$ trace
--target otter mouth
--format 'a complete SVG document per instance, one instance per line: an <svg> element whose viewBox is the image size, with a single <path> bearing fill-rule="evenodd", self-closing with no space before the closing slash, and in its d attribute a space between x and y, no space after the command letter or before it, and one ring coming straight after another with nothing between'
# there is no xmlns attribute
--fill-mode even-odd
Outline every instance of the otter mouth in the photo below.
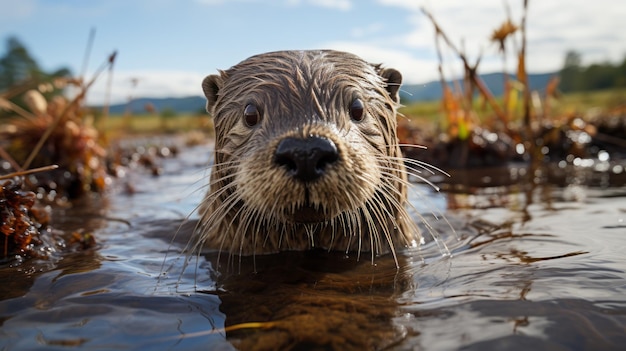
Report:
<svg viewBox="0 0 626 351"><path fill-rule="evenodd" d="M320 208L315 208L311 206L304 206L296 209L293 213L289 214L290 219L297 223L316 223L323 222L330 219L326 213Z"/></svg>
<svg viewBox="0 0 626 351"><path fill-rule="evenodd" d="M292 211L288 211L287 216L291 220L296 223L316 223L323 222L329 220L333 217L324 206L317 205L313 205L310 199L310 189L307 187L305 190L305 197L303 202L291 212Z"/></svg>

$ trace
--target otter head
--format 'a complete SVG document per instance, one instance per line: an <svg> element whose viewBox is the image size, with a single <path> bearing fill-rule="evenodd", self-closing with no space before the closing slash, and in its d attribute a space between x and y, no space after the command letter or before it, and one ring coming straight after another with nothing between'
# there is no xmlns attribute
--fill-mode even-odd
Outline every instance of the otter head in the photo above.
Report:
<svg viewBox="0 0 626 351"><path fill-rule="evenodd" d="M399 71L370 64L351 54L334 51L281 51L254 56L219 74L206 77L201 85L207 99L207 110L213 116L216 135L214 164L211 175L210 188L201 209L201 229L198 241L237 254L269 253L284 250L303 250L315 247L339 250L385 252L397 245L412 244L418 237L403 206L406 200L406 174L396 135L396 108L401 77Z"/></svg>

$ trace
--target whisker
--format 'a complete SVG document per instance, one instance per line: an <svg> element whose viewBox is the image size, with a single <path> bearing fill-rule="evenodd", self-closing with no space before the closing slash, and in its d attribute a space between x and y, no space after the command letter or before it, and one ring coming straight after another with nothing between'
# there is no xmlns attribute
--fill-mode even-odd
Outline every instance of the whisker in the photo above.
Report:
<svg viewBox="0 0 626 351"><path fill-rule="evenodd" d="M404 173L408 176L409 175L413 176L427 184L437 191L440 191L440 187L439 187L431 181L424 177L425 176L420 175L421 171L411 166L404 166L403 164L404 169ZM384 166L380 165L379 168L388 171L398 172L397 168L389 166ZM393 160L393 158L385 159L386 160L394 162L393 164L400 165L399 162ZM432 173L432 171L425 169ZM410 184L410 182L409 182L405 184ZM403 159L398 159L401 160Z"/></svg>
<svg viewBox="0 0 626 351"><path fill-rule="evenodd" d="M429 234L433 239L439 248L440 252L446 256L450 254L449 250L446 244L441 240L440 235L432 226L426 218L415 208L413 204L407 201L408 206L409 206L420 220L425 226ZM447 219L440 211L433 210L432 213L436 220L442 218L453 232L456 237L458 238L457 234L450 222ZM386 175L392 178L396 175L388 171L398 171L394 168L390 167L380 167L384 170L383 175ZM414 189L413 184L405 180L399 179L395 179L407 185L409 189ZM398 193L398 190L394 187L388 187L386 190L390 192L394 192ZM434 186L431 182L426 182L436 190L439 191L439 187ZM430 208L437 208L431 204ZM413 220L409 222L414 226ZM423 198L420 193L416 191L419 195ZM411 166L406 168L410 170ZM427 198L426 201L431 202Z"/></svg>
<svg viewBox="0 0 626 351"><path fill-rule="evenodd" d="M428 163L419 160L401 157L387 156L379 155L376 157L380 160L388 160L392 161L397 162L398 165L403 164L408 167L407 164L413 166L414 166L413 169L418 169L416 167L423 169L434 175L438 172L448 177L451 175L442 169Z"/></svg>
<svg viewBox="0 0 626 351"><path fill-rule="evenodd" d="M398 269L400 267L393 240L392 236L389 230L386 219L390 219L395 229L399 226L395 219L395 216L388 211L384 203L380 197L380 193L376 193L373 199L381 206L375 206L376 204L371 202L373 200L368 201L366 206L366 210L371 214L373 213L379 224L374 226L378 233L378 228L381 228L389 246L391 254L393 255L396 266ZM381 246L379 253L383 251ZM386 214L388 217L383 216Z"/></svg>

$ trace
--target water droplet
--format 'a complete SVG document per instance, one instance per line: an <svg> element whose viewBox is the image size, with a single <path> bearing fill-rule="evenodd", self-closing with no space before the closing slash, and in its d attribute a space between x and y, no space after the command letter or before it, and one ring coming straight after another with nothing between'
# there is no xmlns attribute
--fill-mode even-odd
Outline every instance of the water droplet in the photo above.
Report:
<svg viewBox="0 0 626 351"><path fill-rule="evenodd" d="M608 152L604 150L602 150L598 152L598 160L604 162L609 160L610 156Z"/></svg>

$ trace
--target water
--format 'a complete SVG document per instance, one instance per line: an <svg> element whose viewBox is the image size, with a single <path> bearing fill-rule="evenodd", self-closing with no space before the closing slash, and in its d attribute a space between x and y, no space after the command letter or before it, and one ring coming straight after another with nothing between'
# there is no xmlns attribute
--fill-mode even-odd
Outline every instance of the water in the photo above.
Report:
<svg viewBox="0 0 626 351"><path fill-rule="evenodd" d="M205 146L185 150L180 157L163 160L163 173L160 177L134 172L127 179L135 190L131 195L121 186L104 199L92 200L54 214L54 226L59 230L93 232L99 244L93 249L59 253L44 261L29 260L17 267L0 266L0 350L134 349L189 350L271 349L512 350L620 350L626 343L626 188L613 186L603 187L597 172L563 172L569 186L557 186L554 178L531 187L520 182L518 170L488 171L483 174L452 174L454 180L476 179L491 186L466 184L447 185L441 194L418 184L410 199L425 219L438 230L439 242L429 239L423 247L399 254L399 269L391 256L377 257L373 266L368 254L357 262L354 256L325 252L291 253L230 260L207 251L187 264L181 253L195 224L195 217L185 220L202 198L208 174L205 167L210 153ZM452 255L440 255L444 244ZM449 224L438 213L443 212Z"/></svg>

